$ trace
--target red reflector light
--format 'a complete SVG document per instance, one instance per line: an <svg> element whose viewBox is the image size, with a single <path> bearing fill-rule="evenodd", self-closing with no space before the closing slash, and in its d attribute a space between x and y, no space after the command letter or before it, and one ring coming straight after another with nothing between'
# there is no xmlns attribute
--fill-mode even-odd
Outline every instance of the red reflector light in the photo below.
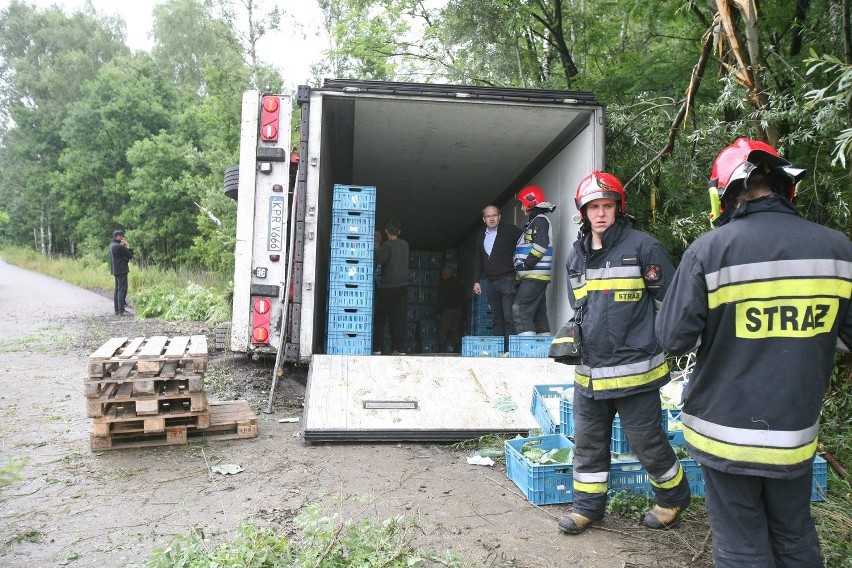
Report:
<svg viewBox="0 0 852 568"><path fill-rule="evenodd" d="M270 257L270 261L274 262L278 262L280 259L280 255L276 254L270 254L269 259Z"/></svg>
<svg viewBox="0 0 852 568"><path fill-rule="evenodd" d="M277 96L267 96L262 98L261 107L261 125L260 132L262 141L277 141L278 137L279 123L279 112L280 102Z"/></svg>
<svg viewBox="0 0 852 568"><path fill-rule="evenodd" d="M268 330L262 327L254 328L253 337L253 343L268 343L269 338L269 334Z"/></svg>
<svg viewBox="0 0 852 568"><path fill-rule="evenodd" d="M258 298L255 302L255 312L259 314L266 314L269 310L271 306L271 303L268 299Z"/></svg>
<svg viewBox="0 0 852 568"><path fill-rule="evenodd" d="M268 344L270 335L270 320L272 303L269 298L262 297L258 297L253 300L252 329L252 338L251 340L253 344Z"/></svg>

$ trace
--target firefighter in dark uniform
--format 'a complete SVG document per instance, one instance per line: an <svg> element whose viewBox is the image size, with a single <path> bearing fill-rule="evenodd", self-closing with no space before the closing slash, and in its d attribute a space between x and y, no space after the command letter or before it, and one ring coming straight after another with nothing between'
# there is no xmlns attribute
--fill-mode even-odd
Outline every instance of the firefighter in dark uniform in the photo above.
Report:
<svg viewBox="0 0 852 568"><path fill-rule="evenodd" d="M711 203L721 201L721 213L713 222L718 227L694 242L685 252L655 324L659 340L670 353L681 354L698 347L695 366L685 390L682 417L685 440L690 454L701 464L706 488L706 504L713 534L714 563L718 567L823 567L809 502L812 491L812 470L823 398L838 348L847 352L852 344L852 242L844 235L801 218L792 203L796 184L804 175L764 142L741 138L717 155L711 177Z"/></svg>
<svg viewBox="0 0 852 568"><path fill-rule="evenodd" d="M519 335L550 335L550 328L547 314L546 295L547 287L551 280L553 261L553 244L551 224L547 214L555 211L555 205L546 201L543 190L537 186L527 186L517 194L516 199L524 212L530 217L517 242L514 259L517 286L512 309L515 329Z"/></svg>
<svg viewBox="0 0 852 568"><path fill-rule="evenodd" d="M568 534L579 534L591 523L602 518L605 511L611 462L610 445L613 420L617 411L629 445L649 474L656 504L644 517L644 524L650 528L663 529L673 524L690 502L691 495L687 479L663 428L659 389L670 380L669 368L654 333L654 316L675 270L662 244L655 238L634 228L634 220L626 214L626 200L621 182L612 174L595 171L579 184L575 199L582 220L581 229L567 262L569 299L574 310L573 323L579 327L581 342L581 363L575 367L573 410L574 415L573 512L558 519L559 529Z"/></svg>

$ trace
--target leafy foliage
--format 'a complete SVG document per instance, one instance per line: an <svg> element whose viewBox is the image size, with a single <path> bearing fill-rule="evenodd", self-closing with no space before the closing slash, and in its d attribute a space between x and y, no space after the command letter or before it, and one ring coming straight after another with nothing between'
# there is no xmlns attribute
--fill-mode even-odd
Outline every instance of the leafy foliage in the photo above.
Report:
<svg viewBox="0 0 852 568"><path fill-rule="evenodd" d="M445 566L462 566L461 562L449 555L439 556L413 547L412 542L416 526L402 517L396 517L380 522L365 520L359 522L338 520L336 515L324 516L318 507L311 506L294 520L304 536L295 541L268 528L262 528L250 523L242 523L233 542L215 545L206 542L198 531L176 537L168 546L155 551L147 566L151 568L212 568L222 566L238 566L248 568L269 568L305 566L317 567L360 566L408 567L417 565L427 558L438 561Z"/></svg>

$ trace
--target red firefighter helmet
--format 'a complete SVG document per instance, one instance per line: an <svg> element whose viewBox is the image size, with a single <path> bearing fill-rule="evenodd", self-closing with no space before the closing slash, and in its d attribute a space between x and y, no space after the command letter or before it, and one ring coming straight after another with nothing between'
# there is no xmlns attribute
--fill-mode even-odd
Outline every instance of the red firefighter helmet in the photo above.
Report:
<svg viewBox="0 0 852 568"><path fill-rule="evenodd" d="M622 184L618 178L612 174L599 171L594 171L582 180L578 186L575 197L575 204L583 220L587 219L583 208L590 202L596 199L607 198L614 199L619 209L618 214L623 216L626 212L626 199Z"/></svg>
<svg viewBox="0 0 852 568"><path fill-rule="evenodd" d="M519 191L516 197L517 202L520 203L525 213L527 213L540 204L547 202L543 191L539 186L530 185Z"/></svg>
<svg viewBox="0 0 852 568"><path fill-rule="evenodd" d="M762 141L740 138L720 152L713 163L709 185L717 189L723 211L725 205L736 192L729 192L728 189L739 189L743 187L749 176L761 163L769 167L774 174L773 178L781 181L781 185L775 189L783 196L793 201L795 194L795 184L805 175L805 170L792 167L791 163L781 158L776 150Z"/></svg>

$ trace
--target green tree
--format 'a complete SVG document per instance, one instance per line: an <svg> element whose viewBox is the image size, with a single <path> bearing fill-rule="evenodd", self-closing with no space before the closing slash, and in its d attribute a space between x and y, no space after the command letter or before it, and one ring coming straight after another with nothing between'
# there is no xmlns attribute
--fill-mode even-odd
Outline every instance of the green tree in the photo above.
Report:
<svg viewBox="0 0 852 568"><path fill-rule="evenodd" d="M73 252L75 245L71 228L62 224L63 215L58 207L62 197L56 187L59 159L65 147L59 133L70 104L79 99L85 83L96 75L103 64L128 53L118 21L97 16L91 9L68 16L55 8L40 11L22 1L14 0L0 14L0 106L0 116L4 117L0 150L0 199L9 206L10 221L3 230L16 242L26 242L28 234L43 253L49 254L55 250Z"/></svg>

